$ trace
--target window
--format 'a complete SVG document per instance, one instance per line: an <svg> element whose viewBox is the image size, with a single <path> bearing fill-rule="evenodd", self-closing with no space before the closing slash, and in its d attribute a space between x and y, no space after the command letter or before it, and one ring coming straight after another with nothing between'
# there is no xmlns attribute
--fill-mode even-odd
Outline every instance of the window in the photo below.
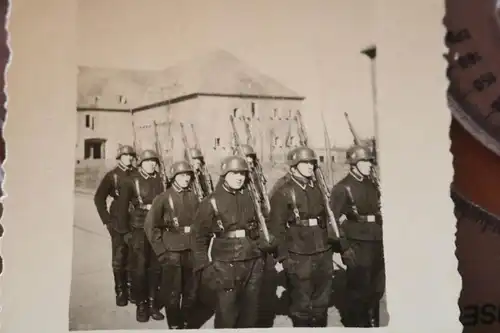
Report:
<svg viewBox="0 0 500 333"><path fill-rule="evenodd" d="M324 156L320 155L319 158L320 163L323 163L324 161Z"/></svg>
<svg viewBox="0 0 500 333"><path fill-rule="evenodd" d="M220 145L220 138L215 138L215 147L219 147Z"/></svg>
<svg viewBox="0 0 500 333"><path fill-rule="evenodd" d="M253 119L256 115L255 103L253 101L251 104L251 116Z"/></svg>
<svg viewBox="0 0 500 333"><path fill-rule="evenodd" d="M91 122L90 115L85 115L85 126L86 128L90 128L91 124Z"/></svg>
<svg viewBox="0 0 500 333"><path fill-rule="evenodd" d="M236 118L238 113L238 108L234 108L233 111L233 117Z"/></svg>
<svg viewBox="0 0 500 333"><path fill-rule="evenodd" d="M331 156L331 162L335 162L335 156Z"/></svg>
<svg viewBox="0 0 500 333"><path fill-rule="evenodd" d="M95 128L95 117L91 117L91 129L94 130Z"/></svg>
<svg viewBox="0 0 500 333"><path fill-rule="evenodd" d="M127 104L127 99L124 97L126 96L120 95L118 97L118 103L121 104Z"/></svg>

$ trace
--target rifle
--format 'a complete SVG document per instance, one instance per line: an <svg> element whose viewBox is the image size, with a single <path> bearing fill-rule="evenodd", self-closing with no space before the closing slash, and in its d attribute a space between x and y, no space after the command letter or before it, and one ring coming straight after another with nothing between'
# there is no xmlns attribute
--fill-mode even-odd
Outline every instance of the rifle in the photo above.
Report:
<svg viewBox="0 0 500 333"><path fill-rule="evenodd" d="M361 141L350 120L347 112L344 112L344 115L348 124L349 129L353 137L354 144L357 145L361 145Z"/></svg>
<svg viewBox="0 0 500 333"><path fill-rule="evenodd" d="M347 112L344 112L344 115L348 124L349 129L353 137L354 144L360 146L358 145L362 145L361 140L358 135L354 128L353 124L351 123ZM375 185L380 194L380 185L378 173L375 167L375 166L371 168L370 177L370 178ZM372 151L376 153L376 142L374 138L373 143ZM375 165L377 165L377 161L375 159Z"/></svg>
<svg viewBox="0 0 500 333"><path fill-rule="evenodd" d="M192 158L190 153L190 149L184 127L184 123L180 123L181 132L182 136L182 140L185 147L186 154L186 158L189 164L193 167L194 167L193 159ZM193 175L193 179L194 189L200 202L202 201L204 197L204 193L198 176L196 172L194 172Z"/></svg>
<svg viewBox="0 0 500 333"><path fill-rule="evenodd" d="M253 170L257 176L259 181L259 188L261 189L263 201L268 214L270 211L270 203L266 188L267 180L264 175L260 161L256 161L255 166ZM250 125L247 119L243 117L244 122L247 136L247 144L254 147L255 141L251 131ZM233 126L233 130L235 130L235 126Z"/></svg>
<svg viewBox="0 0 500 333"><path fill-rule="evenodd" d="M256 185L252 177L250 175L248 178L249 192L252 199L259 223L264 236L266 242L270 243L270 237L266 222L261 208L261 203L259 199L259 196ZM230 120L233 130L233 135L235 143L235 147L238 154L246 160L246 157L241 146L241 141L235 126L234 121L234 117L230 114Z"/></svg>
<svg viewBox="0 0 500 333"><path fill-rule="evenodd" d="M252 148L255 144L255 143L251 130L250 125L246 118L247 117L243 117L243 121L245 125L245 129L247 137L247 144L252 146Z"/></svg>
<svg viewBox="0 0 500 333"><path fill-rule="evenodd" d="M206 165L206 163L203 163L202 168L202 174L203 174L208 193L210 195L213 191L213 182L210 174ZM191 124L191 127L195 143L195 147L198 148L201 152L201 145L200 147L199 141L194 128L194 124Z"/></svg>
<svg viewBox="0 0 500 333"><path fill-rule="evenodd" d="M328 219L333 231L334 235L329 235L329 238L334 239L340 239L340 233L338 225L330 206L330 195L321 167L317 163L313 176L313 180L318 184L323 197L324 203L326 208ZM295 118L297 122L300 141L302 146L308 147L308 138L303 124L301 115L300 111L297 111L297 115Z"/></svg>
<svg viewBox="0 0 500 333"><path fill-rule="evenodd" d="M160 145L158 132L157 128L158 124L154 120L153 125L155 140L155 149L159 159L159 164L160 174L162 181L164 191L166 191L167 187L168 187L168 183L167 179L165 166L161 152L161 147Z"/></svg>

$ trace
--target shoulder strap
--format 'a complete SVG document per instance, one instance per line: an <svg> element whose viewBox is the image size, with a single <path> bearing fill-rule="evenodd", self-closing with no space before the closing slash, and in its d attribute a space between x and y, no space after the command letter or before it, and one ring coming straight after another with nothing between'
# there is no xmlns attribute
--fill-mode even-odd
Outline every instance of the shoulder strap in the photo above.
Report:
<svg viewBox="0 0 500 333"><path fill-rule="evenodd" d="M209 200L210 203L214 211L217 221L217 225L221 231L224 231L224 227L221 218L220 220L220 216L216 200L214 196L211 196Z"/></svg>

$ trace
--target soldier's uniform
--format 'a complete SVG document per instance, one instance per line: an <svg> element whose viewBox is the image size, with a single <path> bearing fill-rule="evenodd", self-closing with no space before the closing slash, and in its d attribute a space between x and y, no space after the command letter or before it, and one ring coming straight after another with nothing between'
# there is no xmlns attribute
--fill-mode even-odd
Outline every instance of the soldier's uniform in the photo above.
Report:
<svg viewBox="0 0 500 333"><path fill-rule="evenodd" d="M197 169L193 171L195 172L195 176L198 177L201 186L205 197L213 191L213 184L212 180L208 174L206 176L203 172L201 168L197 168ZM199 149L195 148L191 148L188 153L189 153L192 159L199 160L202 169L205 166L205 162L204 157Z"/></svg>
<svg viewBox="0 0 500 333"><path fill-rule="evenodd" d="M132 299L131 288L131 280L129 254L129 248L125 241L124 236L128 231L128 228L123 228L124 223L118 221L117 202L119 191L120 183L135 170L132 165L125 165L119 161L116 167L110 171L104 176L99 185L94 196L94 202L102 222L106 227L111 237L112 253L112 265L117 306L126 306L129 299ZM133 148L129 146L123 146L118 149L116 159L121 160L123 155L130 155L135 156L135 152ZM107 204L108 196L113 199L108 212Z"/></svg>
<svg viewBox="0 0 500 333"><path fill-rule="evenodd" d="M258 308L259 294L262 282L264 265L264 251L269 250L261 235L254 205L249 193L245 187L239 190L231 189L221 178L214 192L201 202L196 219L194 238L195 264L195 271L205 269L211 271L210 278L216 293L215 323L213 328L246 328L255 327L258 319ZM226 177L229 172L248 172L248 164L242 157L230 156L223 160L221 167L221 176ZM212 263L208 259L208 241L214 235L211 253Z"/></svg>
<svg viewBox="0 0 500 333"><path fill-rule="evenodd" d="M174 181L177 174L188 173L192 176L194 172L188 162L182 161L173 164L170 171L171 177L171 186L167 191L161 194L153 201L151 209L147 215L144 227L145 232L162 267L162 275L161 292L163 301L165 305L168 324L170 329L180 329L189 328L189 312L193 309L195 298L194 274L193 269L193 255L191 249L191 230L199 203L198 198L189 185L186 189L181 187Z"/></svg>
<svg viewBox="0 0 500 333"><path fill-rule="evenodd" d="M341 228L345 237L342 258L347 267L347 304L346 313L343 319L345 327L379 327L379 304L385 289L385 274L382 237L382 219L380 211L380 201L378 189L371 179L354 173L351 168L350 173L332 188L331 203L332 210L337 220L342 223ZM347 151L347 160L354 169L359 160L373 161L373 156L368 147L360 146L354 146Z"/></svg>
<svg viewBox="0 0 500 333"><path fill-rule="evenodd" d="M289 314L293 322L293 327L327 327L327 313L332 286L333 263L332 258L333 252L328 240L327 223L327 212L322 194L317 184L310 179L292 174L286 181L271 197L271 207L270 230L279 240L277 261L282 262L286 273L290 297ZM297 147L288 156L288 162L291 168L302 162L311 162L317 165L317 159L314 151L305 147Z"/></svg>
<svg viewBox="0 0 500 333"><path fill-rule="evenodd" d="M163 320L164 316L158 310L158 299L159 287L161 275L160 266L148 240L144 231L144 224L146 216L154 199L163 192L163 186L161 177L158 173L148 174L141 168L143 162L149 160L154 160L159 162L159 158L155 152L151 150L146 150L141 153L138 165L139 169L125 180L122 185L119 198L119 207L120 219L125 222L130 206L131 208L129 223L122 228L129 230L128 241L132 249L133 264L132 275L132 288L137 304L137 321L141 322L145 322L149 320L150 316L156 320Z"/></svg>

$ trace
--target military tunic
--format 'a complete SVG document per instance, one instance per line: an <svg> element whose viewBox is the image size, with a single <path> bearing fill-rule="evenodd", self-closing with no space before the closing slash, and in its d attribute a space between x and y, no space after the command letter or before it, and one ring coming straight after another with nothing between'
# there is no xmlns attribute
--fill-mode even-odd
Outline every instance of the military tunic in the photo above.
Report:
<svg viewBox="0 0 500 333"><path fill-rule="evenodd" d="M195 292L191 237L191 232L199 202L191 188L183 189L173 182L171 187L165 192L156 197L152 204L151 210L148 212L144 226L145 232L162 267L162 276L161 291L166 310L168 325L172 328L184 327L187 323L189 312L193 307L196 296Z"/></svg>
<svg viewBox="0 0 500 333"><path fill-rule="evenodd" d="M152 175L146 174L141 168L124 182L118 199L119 205L120 221L128 221L119 228L130 231L130 242L133 252L133 291L136 297L137 302L144 302L150 298L156 298L160 280L160 267L156 257L147 238L144 231L144 224L147 212L148 212L154 199L163 192L163 186L161 178L157 172ZM132 208L129 219L127 219L129 208L130 204Z"/></svg>
<svg viewBox="0 0 500 333"><path fill-rule="evenodd" d="M385 272L382 239L382 218L380 212L380 201L378 189L370 179L355 175L351 172L342 180L333 187L331 197L331 206L335 217L341 224L341 228L345 236L343 244L343 250L350 250L343 255L343 260L347 267L347 295L348 299L346 313L344 320L346 327L371 327L370 311L378 312L378 306L385 289Z"/></svg>
<svg viewBox="0 0 500 333"><path fill-rule="evenodd" d="M221 179L214 192L202 201L197 213L194 243L195 257L195 270L206 269L211 271L211 281L216 294L215 328L254 328L257 322L259 293L261 287L264 267L264 254L260 246L261 242L257 219L252 200L247 189L236 191L227 188ZM212 263L210 263L208 255L208 244L214 234L211 252Z"/></svg>
<svg viewBox="0 0 500 333"><path fill-rule="evenodd" d="M289 312L295 327L324 327L327 323L327 313L332 285L333 264L332 259L333 252L331 246L328 242L327 223L327 213L321 191L317 185L311 181L299 179L294 176L288 176L284 181L281 187L276 189L271 198L271 207L270 230L279 240L277 260L283 263L286 272L291 301L289 308Z"/></svg>
<svg viewBox="0 0 500 333"><path fill-rule="evenodd" d="M126 280L130 280L130 275L125 272L130 271L129 248L124 239L124 235L128 232L128 228L125 228L127 222L119 221L117 199L119 195L119 189L120 185L126 177L130 176L134 171L134 167L125 167L122 163L118 163L118 165L104 176L99 185L94 196L94 202L102 222L106 226L111 238L112 252L112 266L114 274L116 293L121 290ZM107 197L113 198L109 211L107 207Z"/></svg>

